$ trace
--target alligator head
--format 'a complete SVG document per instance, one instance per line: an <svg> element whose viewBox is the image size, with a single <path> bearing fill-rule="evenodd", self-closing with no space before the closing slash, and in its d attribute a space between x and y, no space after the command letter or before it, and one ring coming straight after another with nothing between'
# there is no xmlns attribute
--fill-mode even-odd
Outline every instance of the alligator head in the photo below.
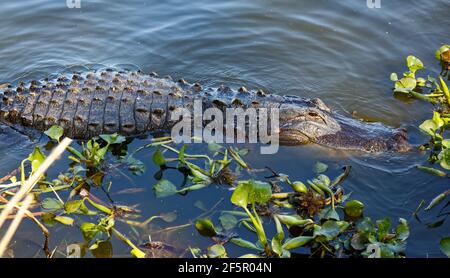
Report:
<svg viewBox="0 0 450 278"><path fill-rule="evenodd" d="M294 98L289 102L285 103L280 106L280 131L279 136L280 144L287 145L298 145L302 144L315 143L337 149L354 150L374 153L387 151L404 152L409 150L410 146L407 141L406 130L391 128L379 123L369 123L346 117L336 113L332 113L328 107L319 99L313 99L308 101L306 106L304 100Z"/></svg>

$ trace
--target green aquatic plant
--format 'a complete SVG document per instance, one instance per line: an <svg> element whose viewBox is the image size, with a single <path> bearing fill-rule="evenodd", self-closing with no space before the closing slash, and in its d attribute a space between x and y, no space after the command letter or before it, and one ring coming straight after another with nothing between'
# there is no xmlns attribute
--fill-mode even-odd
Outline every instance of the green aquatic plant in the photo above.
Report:
<svg viewBox="0 0 450 278"><path fill-rule="evenodd" d="M450 45L442 45L435 53L436 59L440 61L443 67L441 73L437 78L429 77L427 79L421 78L416 79L416 71L423 68L423 64L418 58L411 56L407 57L409 71L404 73L404 77L399 81L395 73L391 74L391 80L395 81L394 88L394 93L403 93L414 98L432 103L433 105L432 117L424 121L419 127L422 132L431 138L428 142L420 146L420 150L428 152L428 161L432 164L438 163L442 169L427 166L419 165L418 169L431 174L444 178L449 177L448 170L450 170L450 139L446 138L447 134L450 129L450 91L448 85L444 79L448 71L450 64ZM432 209L446 199L450 193L450 189L439 194L429 202L425 209L427 211ZM450 201L441 209L440 216L444 216L449 214L442 211L450 204ZM441 249L446 249L443 245L441 240ZM441 224L445 219L436 222ZM444 251L447 256L449 255Z"/></svg>

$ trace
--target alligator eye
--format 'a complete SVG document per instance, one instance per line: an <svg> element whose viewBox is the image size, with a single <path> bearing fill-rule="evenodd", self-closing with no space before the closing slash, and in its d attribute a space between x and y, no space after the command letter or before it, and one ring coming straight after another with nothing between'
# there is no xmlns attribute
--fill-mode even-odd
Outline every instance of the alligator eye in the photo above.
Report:
<svg viewBox="0 0 450 278"><path fill-rule="evenodd" d="M314 112L308 112L308 115L312 117L318 117L319 116L318 113Z"/></svg>

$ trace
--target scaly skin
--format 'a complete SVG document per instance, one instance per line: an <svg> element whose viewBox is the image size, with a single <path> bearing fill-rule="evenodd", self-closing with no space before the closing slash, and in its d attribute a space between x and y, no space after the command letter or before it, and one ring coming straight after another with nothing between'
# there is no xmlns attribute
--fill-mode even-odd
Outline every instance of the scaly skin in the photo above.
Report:
<svg viewBox="0 0 450 278"><path fill-rule="evenodd" d="M15 86L10 85L5 88L0 87L0 91L3 95L3 100L0 104L0 121L7 124L31 127L40 131L46 130L51 126L57 124L64 128L64 135L76 139L87 139L100 134L118 133L127 136L143 135L149 132L168 132L175 122L170 119L175 108L183 107L192 112L194 99L201 99L203 108L216 107L223 109L228 107L255 108L279 108L280 114L279 122L280 126L279 135L280 143L286 145L296 145L310 143L316 143L334 148L357 150L369 152L398 151L406 151L410 148L406 138L406 132L387 127L381 124L371 124L362 122L334 113L319 99L309 99L292 96L281 96L274 94L267 94L261 91L248 91L243 87L237 90L222 86L218 88L203 88L198 84L190 84L183 80L175 82L169 77L161 78L154 73L146 74L139 71L119 71L107 70L68 75L63 75L53 80L32 81L28 83L21 82Z"/></svg>

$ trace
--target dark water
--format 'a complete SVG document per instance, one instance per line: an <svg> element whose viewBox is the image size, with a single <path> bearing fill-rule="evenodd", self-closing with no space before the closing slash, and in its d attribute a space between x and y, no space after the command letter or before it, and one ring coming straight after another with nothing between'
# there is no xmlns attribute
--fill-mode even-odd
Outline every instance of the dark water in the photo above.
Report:
<svg viewBox="0 0 450 278"><path fill-rule="evenodd" d="M40 78L69 69L92 68L99 66L120 66L167 74L206 84L244 85L251 88L263 88L271 92L321 98L334 109L346 113L357 112L359 116L395 126L404 126L409 130L413 143L423 142L427 138L419 134L415 126L429 116L430 107L421 103L405 103L394 99L390 91L391 83L388 77L391 71L401 72L404 68L404 58L409 54L419 55L433 74L437 74L439 67L433 53L442 43L449 43L450 0L420 1L393 1L381 0L381 9L368 9L365 0L326 1L320 0L267 1L262 0L246 1L121 1L81 0L81 9L68 9L65 0L18 1L2 0L0 6L0 83L12 82L22 79ZM367 214L375 218L389 216L395 222L398 217L409 219L412 228L407 251L408 257L441 256L438 246L439 238L448 234L450 225L446 223L439 228L431 229L413 219L411 214L422 199L429 200L448 187L441 180L419 172L413 166L425 160L425 155L418 153L381 155L376 157L339 154L313 146L293 148L282 148L278 154L269 156L250 155L249 160L255 167L269 165L299 179L311 178L313 162L323 160L336 168L340 165L351 164L354 169L345 188L367 205ZM139 203L144 215L148 216L177 209L180 217L170 225L183 224L202 212L193 205L196 200L202 200L208 208L225 196L221 209L229 206L227 189L213 187L184 196L176 196L161 200L155 199L151 187L154 182L149 153L140 159L147 160L147 173L140 177L131 176L131 181L115 171L111 178L116 190L131 187L142 187L147 190L143 193L118 196L118 201L127 204ZM0 173L7 173L32 151L33 144L24 136L8 133L0 135ZM40 234L32 223L25 222L16 238L16 256L43 256L35 242L40 242ZM82 240L80 233L74 228L63 232L53 231L52 247ZM192 226L172 236L201 246L210 242L198 239ZM128 248L119 242L114 248L117 255L127 255ZM424 222L436 220L432 212L425 215ZM130 148L143 144L135 141Z"/></svg>

